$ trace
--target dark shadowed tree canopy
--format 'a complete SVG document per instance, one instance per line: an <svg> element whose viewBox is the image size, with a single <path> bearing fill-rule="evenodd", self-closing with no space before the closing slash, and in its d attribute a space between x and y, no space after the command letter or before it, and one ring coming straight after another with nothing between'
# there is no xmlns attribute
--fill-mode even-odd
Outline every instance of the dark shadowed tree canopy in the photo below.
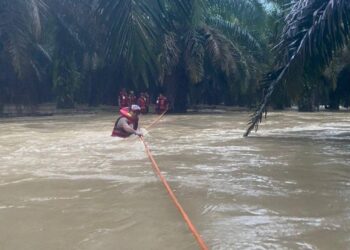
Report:
<svg viewBox="0 0 350 250"><path fill-rule="evenodd" d="M300 84L304 82L294 78L301 77L305 72L311 75L321 71L326 66L331 62L334 52L342 48L348 42L350 31L350 1L346 0L300 0L292 2L284 21L285 25L282 31L279 43L276 46L276 55L275 70L267 74L264 79L265 87L262 101L257 110L253 115L248 129L245 134L246 137L254 128L257 129L263 113L270 98L276 87L282 83L293 84L293 88L298 89L304 89Z"/></svg>
<svg viewBox="0 0 350 250"><path fill-rule="evenodd" d="M47 102L55 102L58 108L71 108L78 104L94 106L101 104L116 105L118 92L122 87L139 93L147 90L153 98L162 92L168 97L172 111L185 112L189 105L202 104L243 106L249 108L258 107L251 120L246 135L257 126L267 105L277 108L285 108L297 103L300 110L317 110L316 106L322 104L333 109L347 104L348 89L346 83L349 63L345 63L349 55L343 52L341 63L336 52L341 50L348 41L349 33L349 1L341 0L149 0L0 0L0 111L5 104L24 105L34 105Z"/></svg>

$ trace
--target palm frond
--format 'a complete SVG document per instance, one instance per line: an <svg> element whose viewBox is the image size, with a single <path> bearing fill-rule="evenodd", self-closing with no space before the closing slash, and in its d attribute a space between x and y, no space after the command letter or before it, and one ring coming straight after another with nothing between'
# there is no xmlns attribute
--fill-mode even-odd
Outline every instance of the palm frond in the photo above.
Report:
<svg viewBox="0 0 350 250"><path fill-rule="evenodd" d="M193 27L201 23L203 19L205 10L205 0L168 0L170 1L166 1L166 4L170 5L172 10L176 13L176 19L181 22L185 24L185 26Z"/></svg>
<svg viewBox="0 0 350 250"><path fill-rule="evenodd" d="M238 23L225 20L219 16L218 16L213 17L211 16L207 18L207 23L221 30L235 41L239 43L253 51L261 51L262 46L260 44L257 39L256 40L253 36L248 30Z"/></svg>
<svg viewBox="0 0 350 250"><path fill-rule="evenodd" d="M349 39L350 29L350 2L347 0L304 0L295 2L285 20L286 24L280 42L277 47L278 53L277 69L267 75L263 81L268 85L265 92L262 100L256 111L252 116L249 126L244 136L248 136L253 129L258 129L258 124L269 100L276 86L283 82L292 80L295 75L300 75L306 66L310 65L314 68L322 68L329 64L335 51L343 47Z"/></svg>
<svg viewBox="0 0 350 250"><path fill-rule="evenodd" d="M205 51L203 38L200 33L196 30L191 30L193 31L188 32L187 37L186 35L184 58L186 66L187 72L192 83L198 83L203 80L204 74L204 61Z"/></svg>
<svg viewBox="0 0 350 250"><path fill-rule="evenodd" d="M37 70L31 66L34 64L31 61L31 50L34 48L41 31L40 10L45 6L41 0L2 0L0 4L0 38L3 42L4 47L10 58L14 69L18 76L23 77L24 73L29 70Z"/></svg>
<svg viewBox="0 0 350 250"><path fill-rule="evenodd" d="M206 49L208 56L210 59L213 65L219 65L223 56L222 53L222 48L220 40L217 38L219 38L217 32L214 31L214 30L207 27L204 27L203 30L204 36L206 39Z"/></svg>
<svg viewBox="0 0 350 250"><path fill-rule="evenodd" d="M107 0L101 0L98 11L104 20L105 24L109 27L107 41L107 57L117 64L125 63L135 70L134 74L138 73L141 76L145 76L148 69L152 67L155 72L156 60L154 50L160 39L160 32L163 28L162 26L158 26L161 22L162 18L160 14L161 7L156 0L145 3L145 1L140 0L136 1L124 0L111 1Z"/></svg>
<svg viewBox="0 0 350 250"><path fill-rule="evenodd" d="M266 16L266 13L260 1L256 0L207 0L210 6L211 12L216 13L222 16L226 16L226 17L234 15L237 19L243 22L248 25L248 24L256 26L263 24Z"/></svg>
<svg viewBox="0 0 350 250"><path fill-rule="evenodd" d="M180 55L181 52L177 44L177 38L175 33L171 32L170 33L164 35L164 42L162 47L160 56L159 60L159 64L161 68L160 71L160 75L159 80L162 84L163 83L165 75L170 75L178 64L180 60L181 54Z"/></svg>
<svg viewBox="0 0 350 250"><path fill-rule="evenodd" d="M257 5L257 1L253 0L244 0L246 1L238 0L208 0L209 4L212 6L217 7L222 10L226 10L233 11L236 13L240 13L243 11L248 11L248 14L252 14L254 12Z"/></svg>
<svg viewBox="0 0 350 250"><path fill-rule="evenodd" d="M216 30L209 27L205 26L199 30L205 40L205 46L206 52L210 60L211 60L211 64L215 66L219 71L223 72L226 76L231 77L237 74L237 64L240 60L240 54L238 50L234 44L222 34Z"/></svg>
<svg viewBox="0 0 350 250"><path fill-rule="evenodd" d="M42 31L41 14L46 8L46 4L45 6L44 2L35 0L27 0L29 1L26 1L29 17L30 15L31 25L31 32L35 37L38 40Z"/></svg>

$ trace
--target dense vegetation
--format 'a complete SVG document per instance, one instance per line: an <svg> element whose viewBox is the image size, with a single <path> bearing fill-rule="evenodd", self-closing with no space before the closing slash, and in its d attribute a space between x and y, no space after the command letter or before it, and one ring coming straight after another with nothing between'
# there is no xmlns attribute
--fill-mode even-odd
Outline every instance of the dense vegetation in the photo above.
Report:
<svg viewBox="0 0 350 250"><path fill-rule="evenodd" d="M263 112L269 103L276 108L284 108L296 103L300 110L311 111L322 104L335 110L341 105L348 106L350 102L350 56L346 46L349 37L350 3L346 0L153 0L146 1L140 0L0 0L0 107L5 104L34 105L46 102L56 102L58 108L69 108L78 103L93 105L117 103L117 94L122 87L138 92L147 90L154 98L161 91L167 95L174 111L185 111L189 104L219 104L258 107L249 130L256 128Z"/></svg>

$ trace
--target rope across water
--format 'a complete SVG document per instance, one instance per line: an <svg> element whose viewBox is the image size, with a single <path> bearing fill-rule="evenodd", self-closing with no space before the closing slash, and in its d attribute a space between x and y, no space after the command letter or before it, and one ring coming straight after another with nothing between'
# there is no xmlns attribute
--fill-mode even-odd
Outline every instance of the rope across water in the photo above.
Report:
<svg viewBox="0 0 350 250"><path fill-rule="evenodd" d="M191 221L189 217L181 205L178 200L167 181L163 175L162 174L159 167L152 154L147 144L142 136L140 138L145 148L145 150L152 164L152 166L154 170L162 182L170 197L181 214L183 218L187 224L189 229L195 238L198 244L202 250L207 250L208 248L194 225Z"/></svg>

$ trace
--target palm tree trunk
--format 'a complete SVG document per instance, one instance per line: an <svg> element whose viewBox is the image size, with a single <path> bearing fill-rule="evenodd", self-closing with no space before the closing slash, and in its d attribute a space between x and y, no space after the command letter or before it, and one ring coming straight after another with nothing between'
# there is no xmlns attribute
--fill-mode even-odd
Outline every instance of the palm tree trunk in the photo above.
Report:
<svg viewBox="0 0 350 250"><path fill-rule="evenodd" d="M187 98L189 90L188 85L188 80L186 75L185 70L181 64L179 64L179 65L173 72L173 73L165 78L166 89L165 94L167 97L170 103L170 107L172 111L178 113L182 113L186 112L187 108Z"/></svg>

